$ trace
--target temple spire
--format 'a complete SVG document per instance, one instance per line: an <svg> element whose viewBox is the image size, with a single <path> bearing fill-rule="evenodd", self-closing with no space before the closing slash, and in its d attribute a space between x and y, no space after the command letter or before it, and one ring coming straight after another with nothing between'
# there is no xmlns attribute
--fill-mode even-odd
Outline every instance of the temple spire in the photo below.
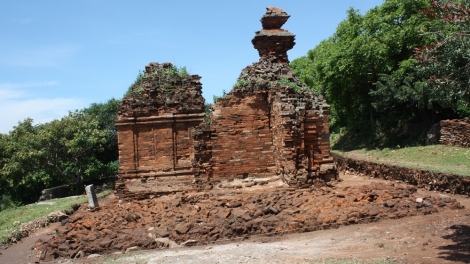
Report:
<svg viewBox="0 0 470 264"><path fill-rule="evenodd" d="M259 53L260 57L276 57L276 62L283 63L288 63L287 51L293 48L295 44L294 39L295 39L295 35L286 30L280 28L287 21L290 16L282 9L270 6L266 7L266 14L260 19L263 27L262 31L257 31L255 36L252 41L252 43Z"/></svg>

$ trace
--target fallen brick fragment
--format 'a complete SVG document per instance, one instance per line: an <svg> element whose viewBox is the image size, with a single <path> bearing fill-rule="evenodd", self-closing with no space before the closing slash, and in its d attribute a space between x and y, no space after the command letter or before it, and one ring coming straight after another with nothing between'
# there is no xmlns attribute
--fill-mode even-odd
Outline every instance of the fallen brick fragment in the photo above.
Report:
<svg viewBox="0 0 470 264"><path fill-rule="evenodd" d="M75 220L66 224L57 230L57 234L48 240L40 241L34 246L42 253L42 259L84 257L93 253L105 254L120 252L135 248L146 249L176 247L187 241L186 245L205 244L220 240L240 238L255 235L277 235L295 232L304 232L338 227L344 225L373 222L385 219L393 219L416 215L424 215L434 213L440 210L457 210L463 207L455 200L444 196L434 196L418 197L415 188L402 185L376 183L358 187L353 191L347 188L314 188L291 190L280 188L266 188L261 190L227 191L220 192L215 191L170 195L120 204L117 199L101 206L100 210L89 212L86 206L82 206L71 218ZM140 215L148 214L151 216L138 218L127 221L125 217L130 212L139 210ZM172 205L176 199L180 199L177 207ZM231 204L241 204L235 208L229 208ZM416 198L422 198L422 202L418 202ZM200 209L195 209L196 203Z"/></svg>

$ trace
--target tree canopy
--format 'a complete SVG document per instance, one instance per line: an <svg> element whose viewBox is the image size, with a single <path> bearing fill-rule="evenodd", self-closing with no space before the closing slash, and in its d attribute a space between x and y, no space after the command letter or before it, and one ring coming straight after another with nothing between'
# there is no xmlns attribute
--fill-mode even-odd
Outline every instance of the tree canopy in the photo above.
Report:
<svg viewBox="0 0 470 264"><path fill-rule="evenodd" d="M430 5L429 0L386 0L383 4L370 10L363 15L351 8L347 12L347 18L339 24L333 36L322 42L304 56L293 61L291 65L298 76L312 89L324 95L331 107L332 130L344 127L360 133L372 131L380 137L386 137L402 133L408 125L418 123L427 126L436 121L436 115L444 113L453 115L466 113L456 109L467 107L468 99L452 100L454 94L463 95L468 89L468 83L465 89L462 80L458 85L454 82L456 90L447 87L439 89L428 80L443 80L433 76L458 76L450 72L439 75L436 71L443 71L445 64L452 70L468 74L461 65L468 65L468 61L460 62L462 55L468 59L468 53L463 52L460 48L467 47L461 33L463 23L453 27L445 26L442 21L433 18L433 7L443 5L437 2ZM420 47L428 47L425 51L432 50L436 51L439 46L436 42L435 29L450 30L448 34L460 40L459 45L453 44L448 46L449 51L454 48L455 59L442 52L442 65L437 65L435 60L436 56L428 54L432 60L427 60L417 56ZM460 13L460 21L469 21L463 17L468 17L466 11Z"/></svg>
<svg viewBox="0 0 470 264"><path fill-rule="evenodd" d="M117 139L114 121L119 101L112 99L105 103L93 104L88 108L70 113L62 118L43 124L33 125L33 120L29 118L20 123L8 134L0 134L0 194L9 195L13 200L25 203L36 201L40 194L41 189L56 186L62 184L70 184L78 190L82 189L84 180L88 180L115 175L118 169L117 156Z"/></svg>
<svg viewBox="0 0 470 264"><path fill-rule="evenodd" d="M440 102L442 106L451 108L462 116L470 116L470 8L467 0L462 3L447 3L434 1L429 8L424 9L421 11L424 16L431 21L435 22L432 27L428 31L423 33L431 36L433 40L431 44L421 47L415 48L415 56L418 62L419 69L427 79L427 83L432 91L441 98Z"/></svg>

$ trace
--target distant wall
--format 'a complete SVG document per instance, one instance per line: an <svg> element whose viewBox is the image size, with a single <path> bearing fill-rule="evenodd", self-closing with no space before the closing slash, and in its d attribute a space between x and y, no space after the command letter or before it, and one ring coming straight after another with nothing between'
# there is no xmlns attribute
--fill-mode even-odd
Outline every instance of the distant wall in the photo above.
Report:
<svg viewBox="0 0 470 264"><path fill-rule="evenodd" d="M445 191L457 194L462 194L470 196L470 178L468 177L451 174L441 173L417 169L401 167L393 165L371 162L363 160L358 160L344 157L335 153L331 153L335 160L338 170L343 171L352 171L355 173L362 173L367 176L394 181L397 180L410 184L425 188L429 190Z"/></svg>
<svg viewBox="0 0 470 264"><path fill-rule="evenodd" d="M465 119L443 120L440 123L441 130L440 131L441 136L440 139L440 144L446 145L450 145L466 147L470 147L470 118L463 118Z"/></svg>
<svg viewBox="0 0 470 264"><path fill-rule="evenodd" d="M41 195L39 199L39 201L50 200L50 199L61 198L69 196L71 192L71 189L69 185L62 185L60 186L54 187L52 188L44 189L41 191Z"/></svg>

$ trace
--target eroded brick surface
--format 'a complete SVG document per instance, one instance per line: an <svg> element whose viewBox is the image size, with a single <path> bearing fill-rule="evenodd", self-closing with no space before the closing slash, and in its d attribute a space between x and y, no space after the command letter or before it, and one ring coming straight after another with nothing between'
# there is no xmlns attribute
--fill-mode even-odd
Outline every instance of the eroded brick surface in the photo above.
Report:
<svg viewBox="0 0 470 264"><path fill-rule="evenodd" d="M316 178L327 180L337 177L337 172L330 154L329 143L328 111L329 107L324 100L306 89L306 85L295 76L288 63L287 52L294 44L294 35L280 28L290 17L281 9L269 7L262 19L263 29L257 33L252 42L259 51L260 60L243 69L232 91L218 101L213 107L210 126L198 127L195 139L195 158L196 176L215 180L248 177L263 177L274 174L278 175L287 183L294 186L308 186Z"/></svg>
<svg viewBox="0 0 470 264"><path fill-rule="evenodd" d="M120 181L116 184L116 188L121 197L136 198L144 198L147 193L162 193L182 189L189 184L188 176L192 175L192 163L194 152L191 130L203 121L204 113L204 100L202 96L200 76L194 75L178 74L175 70L174 66L168 63L150 63L146 68L145 72L140 80L132 87L132 91L124 97L119 107L116 122L118 132L120 169L119 174Z"/></svg>
<svg viewBox="0 0 470 264"><path fill-rule="evenodd" d="M267 7L266 14L262 17L261 21L263 28L261 31L256 32L256 35L252 41L254 47L258 50L260 57L267 57L271 56L275 57L278 62L288 62L287 51L293 48L295 44L294 39L295 39L295 35L286 30L280 28L287 21L290 16L282 9L273 7Z"/></svg>
<svg viewBox="0 0 470 264"><path fill-rule="evenodd" d="M328 180L337 177L337 171L330 155L328 117L329 106L324 100L307 89L289 66L287 51L293 48L295 35L280 27L290 18L284 10L268 6L266 13L261 20L263 29L256 34L252 42L260 55L259 61L243 69L233 89L213 106L210 116L210 124L203 123L203 100L201 94L200 76L194 75L184 77L168 74L173 65L167 63L161 64L152 63L147 67L141 82L133 86L133 93L123 99L116 122L118 128L120 159L120 181L115 185L119 195L124 198L145 198L157 194L210 189L215 183L240 178L264 178L276 175L291 186L304 187L310 186L315 179Z"/></svg>

